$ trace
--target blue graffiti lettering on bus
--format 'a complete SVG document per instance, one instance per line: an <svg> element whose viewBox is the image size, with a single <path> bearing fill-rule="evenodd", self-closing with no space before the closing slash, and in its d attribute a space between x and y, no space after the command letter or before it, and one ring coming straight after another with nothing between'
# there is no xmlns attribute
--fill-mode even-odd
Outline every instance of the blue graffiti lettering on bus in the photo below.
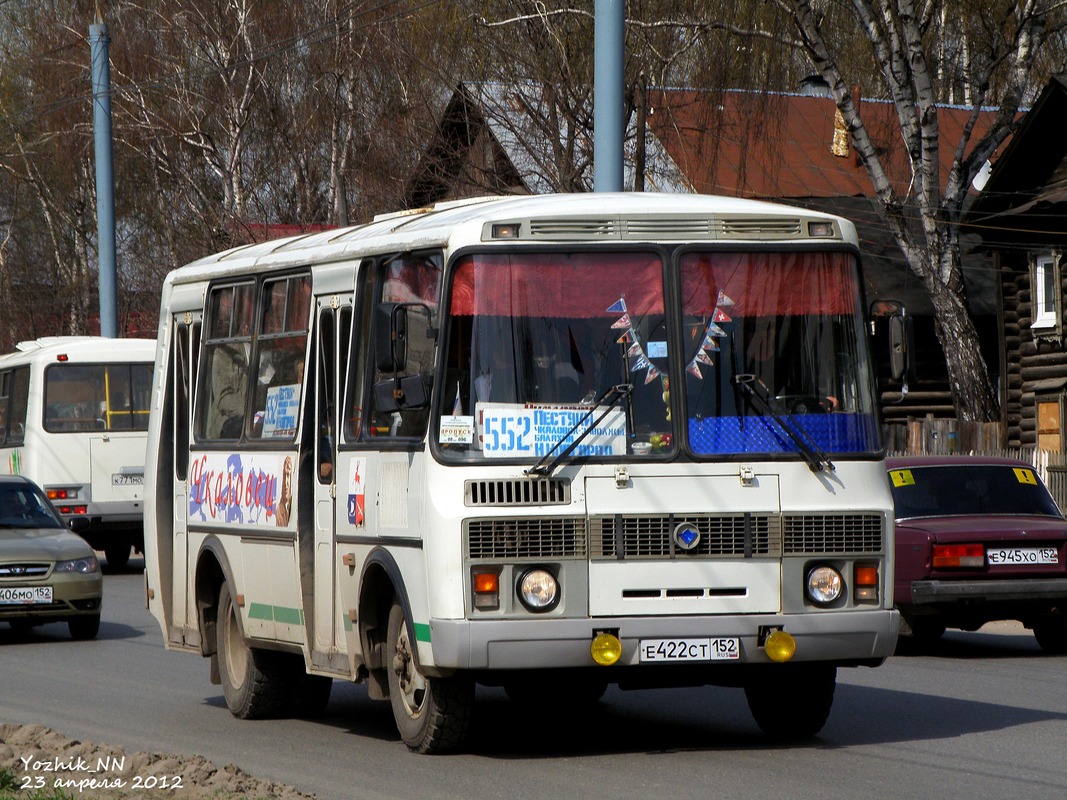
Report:
<svg viewBox="0 0 1067 800"><path fill-rule="evenodd" d="M189 517L205 521L260 524L272 521L276 511L276 502L279 479L277 474L261 469L245 469L240 453L227 455L222 469L213 469L207 453L192 462L190 470Z"/></svg>

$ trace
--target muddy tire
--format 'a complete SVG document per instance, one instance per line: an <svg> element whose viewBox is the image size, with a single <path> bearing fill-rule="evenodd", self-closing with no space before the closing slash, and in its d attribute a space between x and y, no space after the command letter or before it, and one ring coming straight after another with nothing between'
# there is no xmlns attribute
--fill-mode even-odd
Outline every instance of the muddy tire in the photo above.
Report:
<svg viewBox="0 0 1067 800"><path fill-rule="evenodd" d="M745 685L745 692L750 710L758 726L767 736L780 741L794 741L814 737L823 728L831 710L836 683L836 666L815 663L775 665L761 670Z"/></svg>
<svg viewBox="0 0 1067 800"><path fill-rule="evenodd" d="M469 732L474 700L474 683L461 675L448 678L428 678L418 671L414 655L414 643L411 639L402 607L395 602L389 613L385 659L390 700L396 725L404 744L413 752L426 754L444 752L456 749L464 743Z"/></svg>
<svg viewBox="0 0 1067 800"><path fill-rule="evenodd" d="M228 584L224 582L220 590L216 631L216 640L220 679L227 706L233 715L242 719L259 719L277 716L285 706L287 669L284 655L250 647L243 634L238 617L239 611L232 598Z"/></svg>

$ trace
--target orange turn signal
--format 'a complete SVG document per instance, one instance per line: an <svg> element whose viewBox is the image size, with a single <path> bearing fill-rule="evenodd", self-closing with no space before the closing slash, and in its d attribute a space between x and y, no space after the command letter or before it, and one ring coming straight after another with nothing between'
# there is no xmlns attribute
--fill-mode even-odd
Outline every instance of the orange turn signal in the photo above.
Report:
<svg viewBox="0 0 1067 800"><path fill-rule="evenodd" d="M472 573L473 603L476 608L495 608L499 606L499 572L495 571L490 572L481 571Z"/></svg>
<svg viewBox="0 0 1067 800"><path fill-rule="evenodd" d="M878 586L878 572L877 567L868 565L856 565L854 572L854 583L858 586Z"/></svg>

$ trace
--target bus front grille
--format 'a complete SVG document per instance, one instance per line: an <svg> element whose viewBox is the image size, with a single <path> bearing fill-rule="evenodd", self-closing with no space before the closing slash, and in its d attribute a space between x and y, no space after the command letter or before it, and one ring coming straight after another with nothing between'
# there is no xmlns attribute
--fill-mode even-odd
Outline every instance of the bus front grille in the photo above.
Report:
<svg viewBox="0 0 1067 800"><path fill-rule="evenodd" d="M566 505L571 503L571 487L569 479L545 478L523 478L519 479L484 480L467 480L464 485L464 503L466 507L487 506L523 506L546 505Z"/></svg>
<svg viewBox="0 0 1067 800"><path fill-rule="evenodd" d="M533 517L525 518L468 520L464 523L467 555L472 560L488 559L553 558L585 558L587 553L585 524L583 518L567 517Z"/></svg>
<svg viewBox="0 0 1067 800"><path fill-rule="evenodd" d="M781 545L780 518L768 515L737 514L709 516L692 515L664 516L633 516L623 515L593 518L590 522L590 546L592 558L656 558L714 556L775 556L780 554ZM683 525L692 525L700 534L691 550L684 551L676 545L672 533Z"/></svg>
<svg viewBox="0 0 1067 800"><path fill-rule="evenodd" d="M884 524L882 515L871 513L867 514L830 514L786 515L783 519L783 551L785 555L804 554L855 553L882 553L884 537Z"/></svg>

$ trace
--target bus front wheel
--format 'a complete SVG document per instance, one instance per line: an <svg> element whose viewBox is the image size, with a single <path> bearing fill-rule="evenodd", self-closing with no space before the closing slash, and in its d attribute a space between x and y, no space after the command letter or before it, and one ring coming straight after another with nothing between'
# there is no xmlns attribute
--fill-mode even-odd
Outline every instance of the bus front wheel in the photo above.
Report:
<svg viewBox="0 0 1067 800"><path fill-rule="evenodd" d="M776 740L791 741L814 737L823 728L831 710L836 684L836 666L819 663L799 663L767 666L745 684L746 699L754 719L764 734Z"/></svg>
<svg viewBox="0 0 1067 800"><path fill-rule="evenodd" d="M286 696L284 689L287 670L281 654L252 648L244 638L238 618L239 610L233 600L228 584L223 582L219 595L216 638L219 673L227 706L233 715L242 719L257 719L276 716L283 706Z"/></svg>
<svg viewBox="0 0 1067 800"><path fill-rule="evenodd" d="M402 607L394 602L389 615L387 633L387 645L384 665L388 675L390 701L398 730L405 745L415 753L437 753L457 748L464 742L469 731L474 698L473 681L461 676L446 678L428 678L419 672L414 655L414 644L411 640Z"/></svg>

